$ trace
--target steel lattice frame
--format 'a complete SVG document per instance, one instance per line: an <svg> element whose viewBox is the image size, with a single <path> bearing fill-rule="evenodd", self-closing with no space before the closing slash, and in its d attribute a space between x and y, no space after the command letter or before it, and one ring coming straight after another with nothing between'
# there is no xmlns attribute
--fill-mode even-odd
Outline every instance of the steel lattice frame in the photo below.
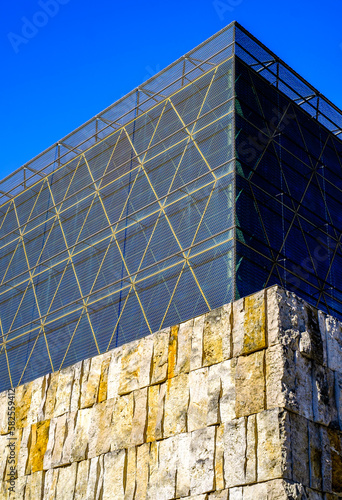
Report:
<svg viewBox="0 0 342 500"><path fill-rule="evenodd" d="M342 269L340 200L342 192L342 113L337 108L237 23L225 28L2 181L0 188L0 322L1 336L0 353L1 389L33 379L167 326L180 322L276 282L298 293L311 303L338 316L342 316Z"/></svg>
<svg viewBox="0 0 342 500"><path fill-rule="evenodd" d="M0 250L2 257L0 298L1 318L1 366L4 380L12 384L17 384L107 350L113 347L201 313L233 298L233 285L216 290L214 284L223 276L232 283L233 269L233 142L232 130L233 102L232 57L217 65L86 151L1 207Z"/></svg>

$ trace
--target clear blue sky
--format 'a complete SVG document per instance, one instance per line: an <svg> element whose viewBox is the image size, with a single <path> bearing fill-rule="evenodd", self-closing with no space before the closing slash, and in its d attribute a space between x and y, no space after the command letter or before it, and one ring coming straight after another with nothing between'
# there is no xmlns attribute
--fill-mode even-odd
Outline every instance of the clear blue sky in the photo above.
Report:
<svg viewBox="0 0 342 500"><path fill-rule="evenodd" d="M171 2L152 1L74 0L16 0L3 4L0 22L1 35L0 50L3 72L0 84L1 119L0 124L0 178L4 177L141 83L158 71L234 20L238 21L338 106L342 109L342 0L175 0ZM49 13L44 15L44 5Z"/></svg>

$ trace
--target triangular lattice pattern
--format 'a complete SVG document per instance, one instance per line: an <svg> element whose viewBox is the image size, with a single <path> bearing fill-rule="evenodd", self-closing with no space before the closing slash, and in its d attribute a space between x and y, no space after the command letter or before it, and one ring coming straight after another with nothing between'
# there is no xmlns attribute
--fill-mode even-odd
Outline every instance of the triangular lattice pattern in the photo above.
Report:
<svg viewBox="0 0 342 500"><path fill-rule="evenodd" d="M151 108L61 168L56 167L54 172L1 207L0 238L1 272L0 300L1 336L0 359L3 387L19 384L165 327L198 315L233 299L233 148L232 125L233 108L232 59L210 68L195 80L169 97L160 100Z"/></svg>
<svg viewBox="0 0 342 500"><path fill-rule="evenodd" d="M341 245L342 223L341 201L342 197L342 142L314 120L303 110L252 70L237 60L236 65L236 86L237 104L236 108L237 144L237 202L236 206L237 236L237 296L243 296L276 283L303 296L309 303L335 316L342 317L342 249Z"/></svg>

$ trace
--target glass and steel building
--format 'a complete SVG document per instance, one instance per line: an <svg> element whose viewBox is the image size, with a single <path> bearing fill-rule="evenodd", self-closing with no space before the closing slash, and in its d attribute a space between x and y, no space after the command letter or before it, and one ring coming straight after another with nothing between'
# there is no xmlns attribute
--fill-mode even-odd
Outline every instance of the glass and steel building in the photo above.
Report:
<svg viewBox="0 0 342 500"><path fill-rule="evenodd" d="M0 187L0 350L1 390L38 377L192 317L276 283L299 294L310 303L342 319L341 201L342 197L342 112L237 23L232 23L2 181Z"/></svg>

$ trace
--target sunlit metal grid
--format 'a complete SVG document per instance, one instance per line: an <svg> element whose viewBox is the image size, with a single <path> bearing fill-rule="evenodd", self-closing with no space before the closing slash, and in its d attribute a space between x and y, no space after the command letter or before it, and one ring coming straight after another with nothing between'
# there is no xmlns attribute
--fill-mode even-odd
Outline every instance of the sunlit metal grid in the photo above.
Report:
<svg viewBox="0 0 342 500"><path fill-rule="evenodd" d="M342 132L342 111L331 102L238 23L233 22L139 86L33 159L2 180L0 184L0 203L4 202L44 177L58 166L65 164L100 140L111 134L113 130L118 130L122 125L143 113L153 105L170 95L234 53L252 68L280 90L336 135L340 136Z"/></svg>
<svg viewBox="0 0 342 500"><path fill-rule="evenodd" d="M179 322L274 283L280 283L328 312L341 313L341 281L339 192L332 193L333 184L340 190L342 112L238 24L234 22L2 181L0 215L1 284L0 288L1 338L0 366L3 388L32 379L166 326ZM264 134L274 117L268 108L267 100L276 102L277 114L293 113L298 123L295 134L303 136L309 116L316 134L326 137L319 149L309 141L299 147L289 130L276 132L265 149L274 149L272 161L257 149L256 159L248 160L240 148L246 134ZM247 90L239 85L243 64L253 76ZM296 187L291 175L309 196L310 203L293 193ZM305 163L315 174L303 174ZM328 158L332 142L336 157ZM329 257L318 258L323 249ZM311 158L303 161L303 151ZM256 80L263 81L259 89Z"/></svg>
<svg viewBox="0 0 342 500"><path fill-rule="evenodd" d="M195 80L141 114L83 153L1 206L0 249L1 260L0 287L1 348L0 361L2 388L17 384L66 366L157 330L195 316L233 299L233 227L234 223L233 102L233 60L230 56L226 62L213 66Z"/></svg>

